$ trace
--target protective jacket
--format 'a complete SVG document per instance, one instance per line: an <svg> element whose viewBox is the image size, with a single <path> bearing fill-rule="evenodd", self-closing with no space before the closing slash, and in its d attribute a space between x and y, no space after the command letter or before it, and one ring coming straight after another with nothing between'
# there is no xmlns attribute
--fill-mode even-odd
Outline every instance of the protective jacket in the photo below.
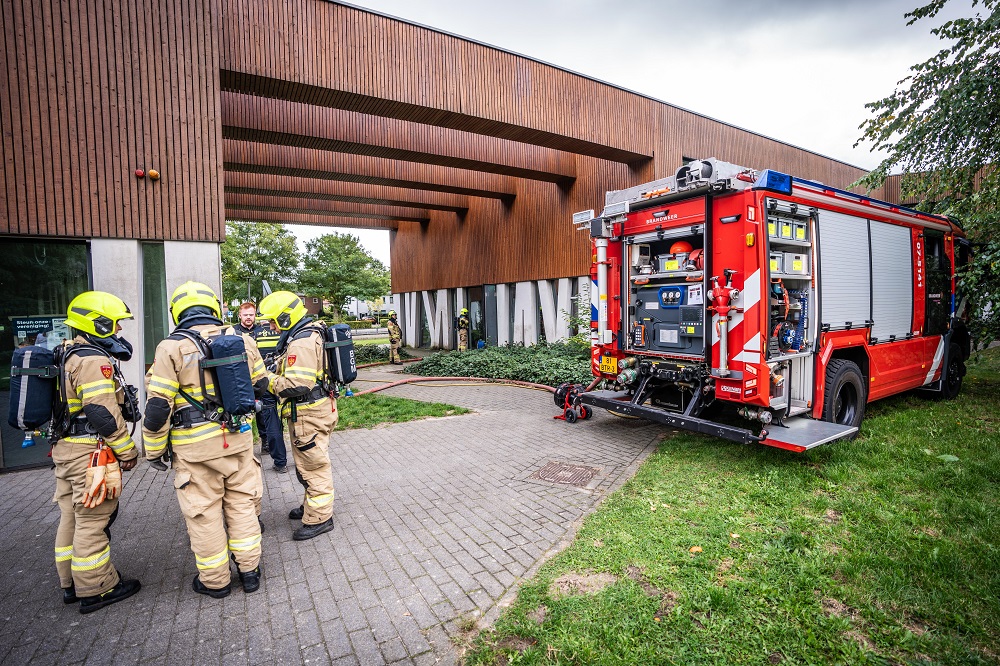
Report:
<svg viewBox="0 0 1000 666"><path fill-rule="evenodd" d="M218 394L210 372L200 369L201 351L192 340L169 337L158 344L152 367L146 374L147 403L143 431L147 459L154 460L162 456L169 440L174 453L178 458L196 462L208 460L252 448L252 437L238 437L213 418L214 413L204 414L193 402L204 404L218 401ZM266 378L264 363L254 342L245 337L246 350L252 380L255 384ZM192 326L191 330L207 339L220 335L237 335L237 331L230 325L201 324Z"/></svg>
<svg viewBox="0 0 1000 666"><path fill-rule="evenodd" d="M400 326L394 320L389 320L387 327L390 339L390 342L394 342L398 343L401 339L402 333Z"/></svg>

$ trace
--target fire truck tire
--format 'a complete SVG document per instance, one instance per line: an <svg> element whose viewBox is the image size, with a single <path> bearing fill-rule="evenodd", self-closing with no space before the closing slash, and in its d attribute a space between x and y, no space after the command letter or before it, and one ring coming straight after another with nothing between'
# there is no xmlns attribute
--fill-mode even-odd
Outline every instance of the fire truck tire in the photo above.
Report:
<svg viewBox="0 0 1000 666"><path fill-rule="evenodd" d="M565 420L569 423L575 423L577 420L577 415L575 411L571 408L566 408L564 412L564 416Z"/></svg>
<svg viewBox="0 0 1000 666"><path fill-rule="evenodd" d="M823 420L840 424L860 427L864 415L867 396L865 379L860 369L854 362L843 359L832 359L827 366L823 415Z"/></svg>
<svg viewBox="0 0 1000 666"><path fill-rule="evenodd" d="M949 347L949 355L948 364L945 369L945 373L942 379L942 387L939 397L940 399L951 400L957 397L962 387L963 378L966 373L966 368L963 359L963 354L959 345L955 343L951 343Z"/></svg>

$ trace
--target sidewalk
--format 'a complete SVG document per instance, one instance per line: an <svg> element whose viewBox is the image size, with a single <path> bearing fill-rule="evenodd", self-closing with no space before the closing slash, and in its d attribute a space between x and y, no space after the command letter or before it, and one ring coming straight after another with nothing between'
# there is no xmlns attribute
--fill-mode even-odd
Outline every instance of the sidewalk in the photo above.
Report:
<svg viewBox="0 0 1000 666"><path fill-rule="evenodd" d="M121 571L142 581L144 589L137 596L86 617L62 603L52 556L58 512L51 499L55 484L50 469L0 475L0 663L5 664L385 664L453 664L458 656L449 638L464 618L495 618L503 605L549 553L571 539L579 521L609 492L625 481L665 432L658 426L598 413L592 420L571 425L551 417L557 412L550 393L499 386L439 386L423 384L393 388L385 394L465 406L473 414L333 433L331 447L336 493L335 530L305 543L292 541L287 511L300 503L301 491L294 474L276 475L264 456L263 583L260 591L248 596L236 588L230 597L219 601L193 593L190 584L196 570L169 473L156 472L143 462L128 475L119 517L113 528L112 558ZM538 472L554 461L598 470L579 487L537 478ZM401 378L398 374L377 368L361 372L356 391Z"/></svg>

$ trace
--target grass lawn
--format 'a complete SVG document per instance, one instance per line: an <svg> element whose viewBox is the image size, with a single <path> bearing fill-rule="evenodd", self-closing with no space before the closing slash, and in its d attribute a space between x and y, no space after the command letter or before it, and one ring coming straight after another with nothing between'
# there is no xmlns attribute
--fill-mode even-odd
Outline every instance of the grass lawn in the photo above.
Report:
<svg viewBox="0 0 1000 666"><path fill-rule="evenodd" d="M665 440L631 480L583 523L573 544L541 568L494 627L473 638L467 664L1000 664L1000 348L970 367L962 393L955 402L934 402L913 394L871 404L859 438L802 454L738 445L687 433Z"/></svg>
<svg viewBox="0 0 1000 666"><path fill-rule="evenodd" d="M369 394L361 396L342 397L337 401L339 420L336 430L360 428L370 428L382 423L399 423L427 417L439 417L469 413L468 409L441 403L430 403L376 394Z"/></svg>
<svg viewBox="0 0 1000 666"><path fill-rule="evenodd" d="M387 335L386 337L370 338L354 338L354 345L368 345L385 344L389 344L389 339Z"/></svg>

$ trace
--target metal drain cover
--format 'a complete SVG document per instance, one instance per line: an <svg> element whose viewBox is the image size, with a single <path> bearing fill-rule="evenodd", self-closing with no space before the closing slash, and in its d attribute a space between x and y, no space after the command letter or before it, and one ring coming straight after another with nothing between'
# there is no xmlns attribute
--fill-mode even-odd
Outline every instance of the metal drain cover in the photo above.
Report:
<svg viewBox="0 0 1000 666"><path fill-rule="evenodd" d="M557 462L553 461L546 464L543 468L532 474L530 478L542 480L554 483L584 487L592 480L600 469Z"/></svg>

